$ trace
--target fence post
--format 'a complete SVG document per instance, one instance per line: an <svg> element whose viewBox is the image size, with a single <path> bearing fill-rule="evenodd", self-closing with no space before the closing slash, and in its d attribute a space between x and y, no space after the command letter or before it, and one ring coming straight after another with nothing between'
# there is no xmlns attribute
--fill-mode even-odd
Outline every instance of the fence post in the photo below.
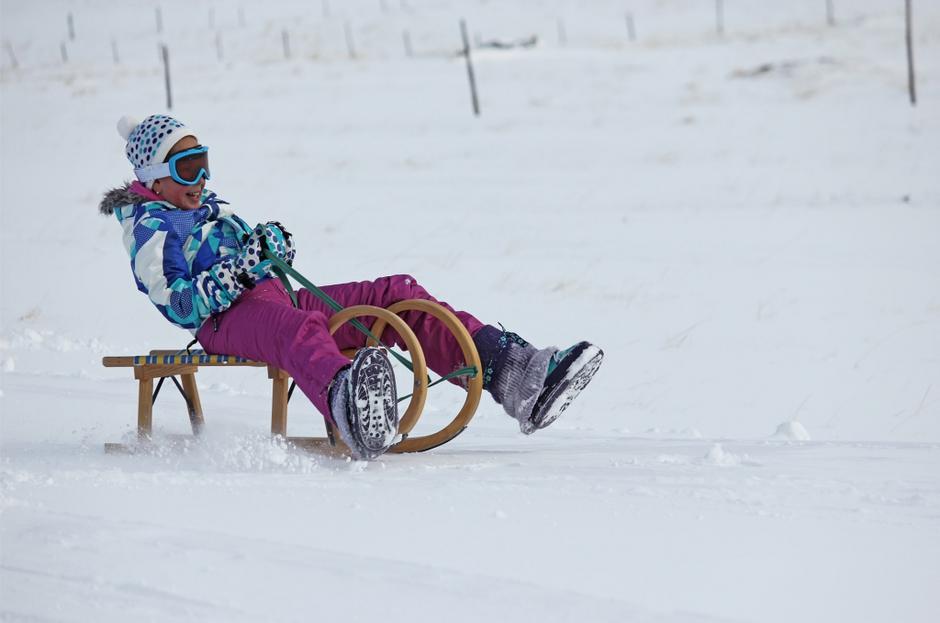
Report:
<svg viewBox="0 0 940 623"><path fill-rule="evenodd" d="M11 61L13 69L18 69L18 60L15 54L12 44L8 41L6 41L4 46L6 49Z"/></svg>
<svg viewBox="0 0 940 623"><path fill-rule="evenodd" d="M831 27L835 25L834 6L833 0L826 0L827 18L827 25Z"/></svg>
<svg viewBox="0 0 940 623"><path fill-rule="evenodd" d="M563 46L567 46L567 36L565 23L562 18L557 18L557 25L558 37L559 45Z"/></svg>
<svg viewBox="0 0 940 623"><path fill-rule="evenodd" d="M716 0L716 31L719 36L723 35L725 30L724 25L724 5L723 0Z"/></svg>
<svg viewBox="0 0 940 623"><path fill-rule="evenodd" d="M628 38L631 43L636 41L636 37L634 17L631 11L626 14L626 22L628 34Z"/></svg>
<svg viewBox="0 0 940 623"><path fill-rule="evenodd" d="M285 59L290 59L291 55L290 43L288 30L284 29L282 32L282 38L283 50Z"/></svg>
<svg viewBox="0 0 940 623"><path fill-rule="evenodd" d="M912 106L916 106L916 79L914 67L913 50L912 23L912 0L905 0L906 38L908 69L908 81L910 102Z"/></svg>
<svg viewBox="0 0 940 623"><path fill-rule="evenodd" d="M164 67L167 109L172 111L172 101L171 78L169 60L168 48L166 44L161 44L161 54Z"/></svg>
<svg viewBox="0 0 940 623"><path fill-rule="evenodd" d="M155 9L156 33L161 34L163 29L162 11L160 6L156 6Z"/></svg>
<svg viewBox="0 0 940 623"><path fill-rule="evenodd" d="M410 58L413 54L410 34L408 30L403 30L403 43L406 56Z"/></svg>
<svg viewBox="0 0 940 623"><path fill-rule="evenodd" d="M460 22L461 33L464 47L463 51L466 61L471 92L472 103L475 116L479 116L480 112L475 79L471 57L470 44L465 20L461 19Z"/></svg>
<svg viewBox="0 0 940 623"><path fill-rule="evenodd" d="M70 42L75 40L75 34L73 14L70 11L67 15L67 22L69 38Z"/></svg>
<svg viewBox="0 0 940 623"><path fill-rule="evenodd" d="M111 39L111 44L113 60L115 64L119 64L120 60L116 41L113 36Z"/></svg>
<svg viewBox="0 0 940 623"><path fill-rule="evenodd" d="M345 37L348 51L349 59L356 59L356 54L353 37L352 28L350 23L347 19L344 24Z"/></svg>
<svg viewBox="0 0 940 623"><path fill-rule="evenodd" d="M68 55L66 43L64 41L60 43L60 51L61 57L63 64L67 64L69 59L68 60Z"/></svg>

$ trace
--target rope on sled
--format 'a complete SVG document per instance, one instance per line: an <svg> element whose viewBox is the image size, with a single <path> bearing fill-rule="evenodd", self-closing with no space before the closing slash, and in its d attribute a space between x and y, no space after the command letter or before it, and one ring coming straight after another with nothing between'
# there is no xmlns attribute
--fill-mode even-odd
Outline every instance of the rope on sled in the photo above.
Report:
<svg viewBox="0 0 940 623"><path fill-rule="evenodd" d="M288 276L292 277L305 288L316 296L335 312L343 311L342 305L306 278L299 272L268 249L264 249L264 254L266 259L270 260L274 266L273 270L284 286L290 296L295 307L299 306L296 294ZM362 333L383 347L400 362L413 372L413 365L409 359L389 348L362 323L357 318L352 318L348 322ZM428 388L460 376L475 376L478 372L475 366L467 366L446 374L436 381L428 383ZM410 394L399 398L399 402L410 397Z"/></svg>

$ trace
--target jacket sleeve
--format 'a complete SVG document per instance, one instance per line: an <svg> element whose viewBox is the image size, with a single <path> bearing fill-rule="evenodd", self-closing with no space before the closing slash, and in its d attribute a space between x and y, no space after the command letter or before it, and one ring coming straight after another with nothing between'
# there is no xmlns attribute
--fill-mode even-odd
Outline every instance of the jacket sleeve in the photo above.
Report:
<svg viewBox="0 0 940 623"><path fill-rule="evenodd" d="M159 311L169 320L176 325L195 332L209 316L227 309L235 300L227 289L223 288L213 270L214 266L198 274L191 274L183 249L183 241L165 220L151 216L142 219L134 225L135 251L132 255L132 269L139 284Z"/></svg>

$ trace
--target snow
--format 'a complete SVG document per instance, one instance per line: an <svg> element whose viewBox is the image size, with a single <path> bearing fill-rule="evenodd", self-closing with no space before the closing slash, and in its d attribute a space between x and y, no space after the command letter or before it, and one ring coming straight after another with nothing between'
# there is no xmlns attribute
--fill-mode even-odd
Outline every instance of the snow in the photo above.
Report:
<svg viewBox="0 0 940 623"><path fill-rule="evenodd" d="M321 619L617 621L933 621L940 603L940 263L940 114L940 10L930 2L915 5L918 106L907 101L902 2L874 0L835 3L836 26L826 27L823 1L725 3L725 37L714 34L714 3L676 0L465 2L274 2L245 6L242 27L236 5L161 0L165 33L155 34L154 4L2 0L0 35L0 619L15 621L292 621ZM263 371L206 369L198 375L208 426L205 440L180 442L188 426L182 401L169 386L155 408L156 450L131 456L104 455L102 443L133 439L136 390L129 371L101 368L101 356L184 346L189 336L165 322L133 285L116 222L96 215L100 194L130 175L114 125L120 117L164 110L158 43L170 46L175 114L198 131L213 153L213 186L247 221L282 220L298 238L298 269L319 284L404 272L446 301L543 345L589 339L605 348L606 362L583 396L552 427L528 437L487 398L464 434L432 452L357 462L302 453L267 437L270 393ZM473 51L483 116L473 118L459 44L459 18L483 41L541 36L535 49ZM417 432L437 430L463 402L455 387L435 387ZM290 434L321 435L322 419L298 395L291 403ZM348 59L343 30L349 20L358 58ZM626 9L635 17L638 42L626 41ZM293 56L284 60L281 35L287 29ZM66 13L74 15L76 40L67 38ZM407 28L416 56L402 53ZM558 44L558 20L563 20L568 44Z"/></svg>
<svg viewBox="0 0 940 623"><path fill-rule="evenodd" d="M809 441L811 438L805 427L798 421L793 420L779 424L774 434L774 437L798 441Z"/></svg>

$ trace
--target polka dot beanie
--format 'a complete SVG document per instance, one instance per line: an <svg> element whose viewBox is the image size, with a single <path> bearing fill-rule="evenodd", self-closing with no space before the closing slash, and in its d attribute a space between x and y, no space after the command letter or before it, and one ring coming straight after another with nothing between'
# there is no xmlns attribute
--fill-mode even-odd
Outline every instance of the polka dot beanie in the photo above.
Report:
<svg viewBox="0 0 940 623"><path fill-rule="evenodd" d="M118 132L127 142L125 150L126 157L135 169L163 162L172 147L181 139L187 136L196 137L195 133L179 121L167 115L150 115L142 121L126 115L120 119L117 125ZM153 186L153 180L146 184L149 189Z"/></svg>

